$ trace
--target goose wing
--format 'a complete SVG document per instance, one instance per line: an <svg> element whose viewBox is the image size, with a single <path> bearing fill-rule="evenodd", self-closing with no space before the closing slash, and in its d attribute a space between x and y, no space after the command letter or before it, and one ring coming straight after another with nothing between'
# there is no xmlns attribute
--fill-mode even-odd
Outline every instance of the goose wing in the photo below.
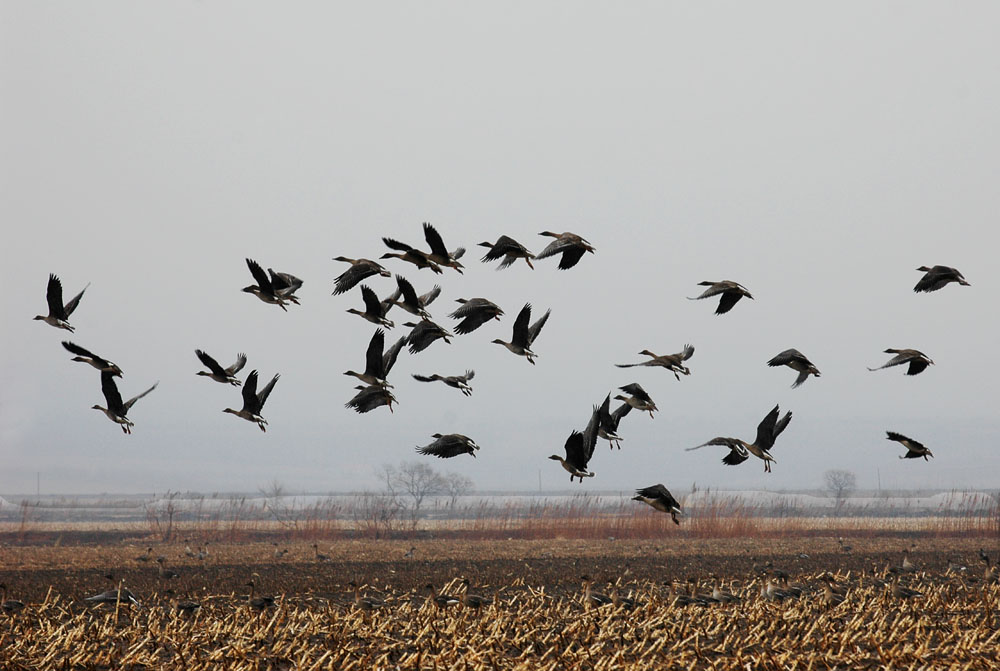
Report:
<svg viewBox="0 0 1000 671"><path fill-rule="evenodd" d="M64 310L64 306L62 298L62 287L60 279L55 274L50 274L47 285L46 298L49 311L49 315L65 321L67 316Z"/></svg>
<svg viewBox="0 0 1000 671"><path fill-rule="evenodd" d="M382 269L381 265L371 261L359 261L358 263L353 264L335 279L335 288L333 294L338 295L348 291L364 279L372 275L380 273Z"/></svg>
<svg viewBox="0 0 1000 671"><path fill-rule="evenodd" d="M551 313L551 309L548 309L530 328L528 334L528 345L530 346L535 340L545 324Z"/></svg>
<svg viewBox="0 0 1000 671"><path fill-rule="evenodd" d="M899 442L900 443L909 450L916 451L926 450L926 447L921 443L896 432L887 431L887 439L893 441Z"/></svg>
<svg viewBox="0 0 1000 671"><path fill-rule="evenodd" d="M256 413L260 409L256 407L257 399L258 371L255 369L250 372L243 384L241 393L243 398L243 410Z"/></svg>
<svg viewBox="0 0 1000 671"><path fill-rule="evenodd" d="M714 314L724 314L731 310L735 305L743 296L742 292L730 289L723 292L718 306Z"/></svg>
<svg viewBox="0 0 1000 671"><path fill-rule="evenodd" d="M695 349L692 345L686 343L681 352L673 355L675 357L680 361L685 361L689 359L693 356Z"/></svg>
<svg viewBox="0 0 1000 671"><path fill-rule="evenodd" d="M277 272L269 268L268 271L271 283L275 291L282 292L286 294L292 294L303 285L303 281L295 276L288 273Z"/></svg>
<svg viewBox="0 0 1000 671"><path fill-rule="evenodd" d="M258 404L257 409L258 414L260 412L274 387L280 376L279 374L276 374L268 384L256 396Z"/></svg>
<svg viewBox="0 0 1000 671"><path fill-rule="evenodd" d="M243 369L247 362L247 355L244 353L239 353L235 362L223 371L228 375L232 376L234 375Z"/></svg>
<svg viewBox="0 0 1000 671"><path fill-rule="evenodd" d="M393 367L401 350L406 342L406 338L402 337L396 341L396 343L386 350L382 358L382 367L383 379L386 378Z"/></svg>
<svg viewBox="0 0 1000 671"><path fill-rule="evenodd" d="M396 275L397 286L403 300L403 303L415 309L420 309L420 304L418 298L412 285L407 279L399 275Z"/></svg>
<svg viewBox="0 0 1000 671"><path fill-rule="evenodd" d="M545 247L537 256L538 259L544 259L570 250L578 247L575 242L567 238L560 237L554 240ZM578 261L584 250L580 248L580 254L577 258Z"/></svg>
<svg viewBox="0 0 1000 671"><path fill-rule="evenodd" d="M416 451L421 454L435 456L439 458L448 458L457 456L466 453L471 453L467 444L461 437L456 434L448 434L440 437L429 445L421 447L417 447Z"/></svg>
<svg viewBox="0 0 1000 671"><path fill-rule="evenodd" d="M652 402L650 395L643 389L639 383L632 383L621 387L619 389L645 402Z"/></svg>
<svg viewBox="0 0 1000 671"><path fill-rule="evenodd" d="M594 406L592 410L592 414L583 434L583 447L587 463L591 458L595 449L598 437L601 422L600 417L600 410L599 406Z"/></svg>
<svg viewBox="0 0 1000 671"><path fill-rule="evenodd" d="M62 319L67 319L76 309L87 287L86 287L64 305L64 316Z"/></svg>
<svg viewBox="0 0 1000 671"><path fill-rule="evenodd" d="M427 376L416 374L411 374L413 378L419 381L424 382L432 382L441 379L439 375L435 374L431 376Z"/></svg>
<svg viewBox="0 0 1000 671"><path fill-rule="evenodd" d="M884 364L875 368L868 368L872 371L879 370L890 367L903 364L909 362L914 356L908 352L902 352L897 354Z"/></svg>
<svg viewBox="0 0 1000 671"><path fill-rule="evenodd" d="M434 285L433 289L418 297L418 302L421 307L425 307L432 303L441 293L441 289L440 285Z"/></svg>
<svg viewBox="0 0 1000 671"><path fill-rule="evenodd" d="M657 499L663 502L667 508L675 508L680 511L680 503L676 500L665 486L661 484L655 485L636 490L637 495L646 498Z"/></svg>
<svg viewBox="0 0 1000 671"><path fill-rule="evenodd" d="M382 240L385 245L394 250L405 252L420 252L409 245L387 237L383 237Z"/></svg>
<svg viewBox="0 0 1000 671"><path fill-rule="evenodd" d="M520 311L513 325L512 343L521 347L528 347L530 343L529 323L531 315L531 304L527 303Z"/></svg>
<svg viewBox="0 0 1000 671"><path fill-rule="evenodd" d="M796 349L792 348L783 351L771 358L767 363L768 366L775 367L785 365L789 365L793 363L799 363L805 365L811 365L807 358L800 352Z"/></svg>
<svg viewBox="0 0 1000 671"><path fill-rule="evenodd" d="M586 252L586 249L580 246L574 246L564 249L562 255L557 267L561 270L569 269L576 265Z"/></svg>
<svg viewBox="0 0 1000 671"><path fill-rule="evenodd" d="M716 437L708 441L699 445L685 449L685 451L691 451L699 449L706 446L724 446L735 452L746 452L740 440L734 438L724 437Z"/></svg>
<svg viewBox="0 0 1000 671"><path fill-rule="evenodd" d="M906 375L914 375L918 374L927 368L930 362L922 358L916 357L910 360Z"/></svg>
<svg viewBox="0 0 1000 671"><path fill-rule="evenodd" d="M101 383L102 391L108 405L108 410L115 414L121 416L125 414L125 406L116 384L112 373L107 371L101 371Z"/></svg>
<svg viewBox="0 0 1000 671"><path fill-rule="evenodd" d="M475 375L475 370L470 369L465 372L464 376L460 376L459 379L467 383L469 381L473 379Z"/></svg>
<svg viewBox="0 0 1000 671"><path fill-rule="evenodd" d="M688 297L689 300L699 300L711 297L722 293L727 289L722 282L703 281L698 283L701 286L707 286L708 288L699 295L694 297Z"/></svg>
<svg viewBox="0 0 1000 671"><path fill-rule="evenodd" d="M383 361L384 339L385 331L377 328L370 340L366 353L366 365L365 374L374 376L375 378L384 379Z"/></svg>
<svg viewBox="0 0 1000 671"><path fill-rule="evenodd" d="M156 382L148 389L134 397L128 400L124 405L124 409L126 413L133 406L135 402L147 395L158 387L158 382Z"/></svg>
<svg viewBox="0 0 1000 671"><path fill-rule="evenodd" d="M361 290L363 301L365 305L365 313L372 315L383 315L381 303L374 291L369 287L365 285L361 285Z"/></svg>
<svg viewBox="0 0 1000 671"><path fill-rule="evenodd" d="M62 341L62 344L65 349L72 353L82 357L87 357L102 365L106 365L108 361L94 354L88 350L70 341Z"/></svg>
<svg viewBox="0 0 1000 671"><path fill-rule="evenodd" d="M212 373L221 377L226 377L228 373L215 359L205 352L196 348L195 353L203 365L210 369Z"/></svg>
<svg viewBox="0 0 1000 671"><path fill-rule="evenodd" d="M616 430L620 423L621 419L629 413L633 408L627 403L622 403L611 415L613 425Z"/></svg>
<svg viewBox="0 0 1000 671"><path fill-rule="evenodd" d="M432 254L437 255L447 260L450 256L440 235L436 229L432 224L425 222L423 228L425 239L431 250Z"/></svg>
<svg viewBox="0 0 1000 671"><path fill-rule="evenodd" d="M566 462L581 471L586 471L587 465L589 458L586 454L584 448L584 435L578 431L573 431L567 439L564 446L566 457Z"/></svg>
<svg viewBox="0 0 1000 671"><path fill-rule="evenodd" d="M273 288L267 275L256 261L249 258L246 258L247 265L259 289L266 293L273 293Z"/></svg>

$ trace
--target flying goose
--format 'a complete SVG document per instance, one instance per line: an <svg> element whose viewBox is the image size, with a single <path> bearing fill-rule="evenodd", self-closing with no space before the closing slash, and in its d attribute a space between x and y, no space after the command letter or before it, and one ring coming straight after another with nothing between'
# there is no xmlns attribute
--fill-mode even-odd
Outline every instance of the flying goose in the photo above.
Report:
<svg viewBox="0 0 1000 671"><path fill-rule="evenodd" d="M675 354L659 356L649 350L644 350L638 353L652 358L643 362L628 364L614 364L618 367L623 368L641 366L656 366L663 367L673 372L678 381L680 379L679 374L690 375L690 370L682 363L692 357L695 350L690 344L686 344L681 352Z"/></svg>
<svg viewBox="0 0 1000 671"><path fill-rule="evenodd" d="M457 334L464 335L470 333L494 318L498 321L505 312L494 303L484 298L476 298L466 299L460 298L455 300L462 305L449 315L450 318L463 320L454 329Z"/></svg>
<svg viewBox="0 0 1000 671"><path fill-rule="evenodd" d="M532 344L545 324L551 313L551 309L547 310L544 315L529 327L532 307L529 302L520 311L513 325L512 341L508 342L498 339L494 339L491 343L504 345L508 350L517 355L526 357L529 362L534 365L536 355L531 349Z"/></svg>
<svg viewBox="0 0 1000 671"><path fill-rule="evenodd" d="M260 413L281 374L275 374L271 381L258 393L257 389L258 381L258 370L253 370L248 376L242 388L243 406L239 411L226 407L222 412L233 414L248 421L257 423L262 432L266 432L267 420L262 417Z"/></svg>
<svg viewBox="0 0 1000 671"><path fill-rule="evenodd" d="M906 454L899 457L901 459L913 459L923 457L927 462L929 457L933 457L931 451L921 443L896 432L887 431L887 440L898 442L904 446L907 450Z"/></svg>
<svg viewBox="0 0 1000 671"><path fill-rule="evenodd" d="M468 383L475 375L475 370L467 370L463 376L443 376L436 374L425 376L416 374L412 374L413 379L423 382L427 382L440 381L451 387L461 390L464 395L471 396L472 392L472 388Z"/></svg>
<svg viewBox="0 0 1000 671"><path fill-rule="evenodd" d="M610 413L610 394L608 394L603 402L599 407L600 422L599 427L598 436L609 441L609 448L614 448L616 445L620 451L622 438L616 433L622 417L623 417L631 411L631 406L624 402L614 413Z"/></svg>
<svg viewBox="0 0 1000 671"><path fill-rule="evenodd" d="M373 275L379 275L390 278L391 273L380 264L374 261L364 258L354 259L342 256L332 258L334 260L351 264L351 266L335 279L335 288L332 295L338 295L346 292L363 280Z"/></svg>
<svg viewBox="0 0 1000 671"><path fill-rule="evenodd" d="M922 266L916 270L926 273L913 288L913 292L930 292L938 290L952 282L956 282L964 286L970 286L970 283L966 281L961 272L954 268L940 265L936 265L932 267Z"/></svg>
<svg viewBox="0 0 1000 671"><path fill-rule="evenodd" d="M277 272L268 267L268 272L271 285L276 295L297 305L300 305L298 297L293 294L303 285L303 281L297 277L288 273L281 272Z"/></svg>
<svg viewBox="0 0 1000 671"><path fill-rule="evenodd" d="M221 383L227 383L233 386L239 386L243 383L235 377L238 372L243 369L247 362L247 356L243 353L239 353L235 362L231 366L224 368L212 357L200 349L196 349L195 353L204 366L210 369L208 372L204 371L198 371L196 375L209 377L211 379Z"/></svg>
<svg viewBox="0 0 1000 671"><path fill-rule="evenodd" d="M482 258L483 263L501 259L497 271L508 267L514 263L518 258L523 258L529 267L533 269L531 261L536 256L515 240L505 235L501 235L495 243L484 242L478 244L490 249Z"/></svg>
<svg viewBox="0 0 1000 671"><path fill-rule="evenodd" d="M535 258L542 259L558 254L562 255L557 268L562 270L571 268L576 265L586 252L594 253L595 249L589 242L580 236L571 232L555 233L548 231L544 231L538 235L556 238L553 242L549 243Z"/></svg>
<svg viewBox="0 0 1000 671"><path fill-rule="evenodd" d="M753 297L745 287L736 282L727 280L717 282L707 281L699 282L698 285L709 287L701 295L694 297L688 297L689 300L699 300L716 296L721 294L721 299L715 312L716 316L729 312L741 298L746 297L753 300Z"/></svg>
<svg viewBox="0 0 1000 671"><path fill-rule="evenodd" d="M245 261L256 283L243 288L242 291L256 296L262 301L266 303L278 305L282 310L287 312L286 304L289 299L287 294L278 291L269 277L255 260L246 257Z"/></svg>
<svg viewBox="0 0 1000 671"><path fill-rule="evenodd" d="M19 600L7 599L8 589L7 584L0 582L0 608L6 615L11 615L25 608L25 604Z"/></svg>
<svg viewBox="0 0 1000 671"><path fill-rule="evenodd" d="M422 351L428 347L437 339L441 339L450 344L450 338L453 337L448 331L434 322L427 319L422 319L419 323L406 322L402 325L412 329L406 338L409 351L413 354Z"/></svg>
<svg viewBox="0 0 1000 671"><path fill-rule="evenodd" d="M793 348L782 351L767 362L769 367L786 366L800 373L790 387L796 388L806 381L810 375L820 377L820 371L800 352Z"/></svg>
<svg viewBox="0 0 1000 671"><path fill-rule="evenodd" d="M570 473L570 482L575 478L579 478L581 484L584 477L594 477L595 473L588 471L587 466L595 449L600 419L599 407L595 406L593 410L588 424L583 433L574 430L567 439L564 446L566 457L564 458L557 455L551 455L549 459L559 461L564 469Z"/></svg>
<svg viewBox="0 0 1000 671"><path fill-rule="evenodd" d="M670 514L673 522L678 525L680 524L678 517L682 512L680 504L661 483L641 489L637 490L637 495L632 500L644 502L655 509L662 512Z"/></svg>
<svg viewBox="0 0 1000 671"><path fill-rule="evenodd" d="M439 264L429 258L431 255L406 244L384 236L382 240L385 245L392 249L397 250L396 252L389 252L382 255L380 259L396 258L414 264L418 269L429 268L435 273L440 274L443 272Z"/></svg>
<svg viewBox="0 0 1000 671"><path fill-rule="evenodd" d="M779 422L779 407L777 404L758 425L755 441L751 445L737 438L718 437L700 445L686 449L690 451L709 445L726 446L731 452L722 459L723 463L729 465L737 465L745 461L752 454L763 460L765 472L771 472L770 463L776 461L769 451L778 436L786 427L791 420L792 414L789 410Z"/></svg>
<svg viewBox="0 0 1000 671"><path fill-rule="evenodd" d="M905 375L916 375L922 372L930 365L935 364L932 360L920 351L913 349L896 349L890 348L883 351L886 353L895 354L890 360L881 366L874 368L869 367L868 371L875 371L894 366L904 364L909 364Z"/></svg>
<svg viewBox="0 0 1000 671"><path fill-rule="evenodd" d="M367 386L358 386L354 388L360 391L352 399L345 404L345 407L354 409L357 413L366 413L384 405L389 407L390 412L393 412L392 403L397 402L396 398L389 389L381 385L376 384Z"/></svg>
<svg viewBox="0 0 1000 671"><path fill-rule="evenodd" d="M385 332L381 329L377 329L370 340L366 353L366 367L363 375L350 369L343 374L353 376L368 385L376 385L386 387L392 387L387 382L386 378L396 361L406 339L401 337L393 346L383 353Z"/></svg>
<svg viewBox="0 0 1000 671"><path fill-rule="evenodd" d="M425 308L439 296L441 291L440 285L435 285L428 293L418 296L410 282L400 275L396 275L397 289L389 299L393 304L410 313L422 318L429 319L430 315Z"/></svg>
<svg viewBox="0 0 1000 671"><path fill-rule="evenodd" d="M439 458L449 458L465 454L475 457L475 451L480 449L473 439L461 434L444 434L436 433L431 435L437 440L426 446L417 446L416 451L421 454L435 456Z"/></svg>
<svg viewBox="0 0 1000 671"><path fill-rule="evenodd" d="M441 266L450 267L456 270L459 274L463 274L462 268L464 267L458 260L463 256L466 251L464 247L458 247L452 252L448 252L440 235L434 226L429 223L425 222L422 225L426 242L427 242L431 249L431 253L427 255L429 260Z"/></svg>
<svg viewBox="0 0 1000 671"><path fill-rule="evenodd" d="M380 301L374 291L366 285L361 285L362 296L365 306L365 311L360 311L354 308L347 309L346 312L355 314L377 325L387 328L394 328L394 323L388 320L386 316L389 310L395 303L395 293L384 301Z"/></svg>
<svg viewBox="0 0 1000 671"><path fill-rule="evenodd" d="M652 419L654 412L658 410L657 406L648 393L637 383L632 383L618 388L622 391L626 392L629 396L617 395L613 398L616 400L621 400L632 408L641 411L648 411Z"/></svg>
<svg viewBox="0 0 1000 671"><path fill-rule="evenodd" d="M122 377L123 373L119 366L112 362L101 357L70 341L62 341L63 347L69 352L77 355L70 361L83 362L88 364L102 372L106 371L117 377Z"/></svg>
<svg viewBox="0 0 1000 671"><path fill-rule="evenodd" d="M74 312L89 284L69 302L64 304L62 296L62 285L60 280L55 274L49 274L46 296L48 307L48 315L35 315L34 320L41 320L54 327L67 330L72 333L76 330L68 321L70 315Z"/></svg>
<svg viewBox="0 0 1000 671"><path fill-rule="evenodd" d="M104 412L108 419L121 425L123 432L130 435L134 423L125 417L135 402L151 392L157 387L158 382L145 391L124 403L114 380L114 373L102 370L101 375L102 391L107 403L107 409L96 404L92 408Z"/></svg>

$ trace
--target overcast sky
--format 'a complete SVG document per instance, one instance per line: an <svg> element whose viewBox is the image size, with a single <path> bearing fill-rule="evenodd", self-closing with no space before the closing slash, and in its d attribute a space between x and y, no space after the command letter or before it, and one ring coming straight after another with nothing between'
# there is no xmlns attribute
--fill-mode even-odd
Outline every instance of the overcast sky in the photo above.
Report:
<svg viewBox="0 0 1000 671"><path fill-rule="evenodd" d="M546 456L560 453L570 431L585 427L591 407L616 387L638 380L660 405L656 419L635 412L622 421L623 450L599 444L581 492L646 486L795 489L819 486L827 468L853 469L866 487L988 487L997 485L998 243L1000 152L999 7L994 3L518 3L239 3L3 3L0 24L0 159L4 234L0 334L0 493L33 492L40 471L43 493L254 490L277 478L290 491L374 490L378 465L413 459L434 432L470 434L482 447L480 455L430 463L468 476L482 489L564 488L569 476ZM506 311L505 319L412 356L404 351L390 377L400 405L359 415L344 407L356 382L342 372L361 368L374 326L344 311L361 305L360 292L332 297L333 279L347 267L331 257L379 257L384 234L422 247L422 221L434 223L449 247L466 246L466 273L438 276L389 259L422 293L439 281L444 291L430 312L445 327L459 297L488 296ZM598 248L568 272L549 259L498 271L479 262L481 243L507 233L538 253L544 230L578 232ZM197 347L228 364L243 350L263 380L282 375L265 408L268 432L221 411L241 404L239 390L198 377ZM129 412L135 432L127 437L91 405L104 403L97 371L74 362L58 343L66 337L120 364L124 399L161 382ZM778 462L767 475L755 457L736 468L720 464L725 449L683 450L718 435L753 439L758 421L777 403L795 417L772 451ZM301 302L286 313L239 290L252 282L244 258L302 277ZM489 342L510 337L512 321L525 301L553 314L535 344L536 366ZM44 311L47 274L60 275L67 299L90 283L68 334L30 318ZM741 281L756 297L717 317L714 301L688 301L703 279ZM644 349L675 353L687 342L697 349L681 382L662 369L618 369ZM889 346L922 349L937 363L915 378L898 368L869 373ZM917 266L958 266L972 285L916 295ZM823 373L793 391L794 371L766 367L767 359L790 346L803 351ZM411 379L410 373L456 374L475 368L473 396ZM904 449L884 439L887 428L912 436L935 451L932 462L898 460ZM369 282L381 297L393 290L393 279Z"/></svg>

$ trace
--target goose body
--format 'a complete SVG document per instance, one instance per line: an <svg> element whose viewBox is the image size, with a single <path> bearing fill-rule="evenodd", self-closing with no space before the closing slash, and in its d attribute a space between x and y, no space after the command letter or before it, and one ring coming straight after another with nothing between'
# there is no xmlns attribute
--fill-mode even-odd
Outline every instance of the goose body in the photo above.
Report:
<svg viewBox="0 0 1000 671"><path fill-rule="evenodd" d="M464 375L458 376L443 376L436 374L428 376L412 374L413 379L423 382L429 382L440 381L450 387L458 389L466 396L471 396L472 392L472 387L467 383L475 376L475 371L470 369L466 371Z"/></svg>
<svg viewBox="0 0 1000 671"><path fill-rule="evenodd" d="M390 412L394 411L391 404L397 402L396 398L389 389L382 385L377 385L359 386L355 388L360 391L349 401L344 406L353 409L357 412L363 414L375 409L384 405L389 407Z"/></svg>
<svg viewBox="0 0 1000 671"><path fill-rule="evenodd" d="M744 297L753 300L753 297L747 289L739 283L727 280L716 282L708 281L698 282L699 286L704 286L708 287L701 295L694 297L689 297L689 300L699 300L717 296L721 296L718 306L715 312L716 316L726 313L732 309L738 301Z"/></svg>
<svg viewBox="0 0 1000 671"><path fill-rule="evenodd" d="M792 348L781 352L767 362L769 367L786 366L798 372L799 374L791 386L796 388L805 382L810 375L820 377L820 372L812 363L809 359L796 349Z"/></svg>
<svg viewBox="0 0 1000 671"><path fill-rule="evenodd" d="M961 272L954 268L941 265L936 265L932 267L922 266L916 270L926 273L913 288L913 292L932 292L940 289L953 282L965 286L970 286L970 283L966 281Z"/></svg>
<svg viewBox="0 0 1000 671"><path fill-rule="evenodd" d="M748 443L738 438L722 437L717 437L703 444L687 449L689 451L710 445L715 446L724 446L730 448L730 453L723 458L722 462L727 465L737 465L745 461L752 454L764 461L764 472L771 472L770 463L777 463L769 451L773 446L776 439L786 428L792 417L792 413L788 412L779 420L779 406L776 405L759 424L757 430L757 435L753 443Z"/></svg>
<svg viewBox="0 0 1000 671"><path fill-rule="evenodd" d="M499 339L492 340L493 344L501 344L514 354L525 357L534 366L534 360L537 355L530 349L551 313L551 308L533 324L529 325L532 308L530 302L522 308L514 322L512 339L509 343Z"/></svg>
<svg viewBox="0 0 1000 671"><path fill-rule="evenodd" d="M678 525L680 524L678 517L682 512L680 504L662 484L658 484L647 487L637 490L637 494L632 500L639 501L647 504L660 512L669 513L674 523Z"/></svg>
<svg viewBox="0 0 1000 671"><path fill-rule="evenodd" d="M343 374L356 377L367 385L375 385L392 388L387 382L387 376L394 365L406 339L401 337L392 347L384 351L384 342L385 332L381 329L377 329L370 340L366 353L366 367L364 373L358 373L352 370L348 370Z"/></svg>
<svg viewBox="0 0 1000 671"><path fill-rule="evenodd" d="M262 432L266 432L267 420L261 416L262 409L281 374L276 374L268 384L258 393L257 389L258 383L258 370L253 370L247 377L242 389L243 406L239 411L226 407L223 412L232 414L248 421L256 423Z"/></svg>
<svg viewBox="0 0 1000 671"><path fill-rule="evenodd" d="M470 299L455 299L462 305L448 316L462 321L455 327L455 333L462 335L470 333L489 321L494 319L498 321L504 313L495 303L484 298L472 298Z"/></svg>
<svg viewBox="0 0 1000 671"><path fill-rule="evenodd" d="M657 355L649 350L644 350L639 353L651 357L649 360L641 362L628 364L614 364L618 367L623 368L642 366L646 366L663 367L673 372L678 381L680 379L679 374L690 375L690 369L683 365L683 362L688 360L692 357L695 350L690 344L686 344L681 352L668 355Z"/></svg>
<svg viewBox="0 0 1000 671"><path fill-rule="evenodd" d="M633 409L649 413L652 419L654 412L658 410L657 406L649 394L637 383L632 383L618 388L629 396L617 395L613 399L622 401Z"/></svg>
<svg viewBox="0 0 1000 671"><path fill-rule="evenodd" d="M933 457L932 452L925 446L921 443L896 432L887 431L887 440L898 442L907 449L907 453L899 457L901 459L908 459L923 458L926 462L929 457Z"/></svg>
<svg viewBox="0 0 1000 671"><path fill-rule="evenodd" d="M558 455L551 455L549 459L558 461L570 475L570 481L578 477L581 484L584 477L594 477L595 473L588 471L587 467L595 449L600 420L599 408L595 406L587 426L583 432L573 431L564 444L565 458Z"/></svg>
<svg viewBox="0 0 1000 671"><path fill-rule="evenodd" d="M364 258L354 259L342 256L338 256L332 260L349 263L350 267L335 279L335 288L332 295L338 295L348 291L363 280L373 275L379 275L390 278L391 273L380 264L374 261Z"/></svg>
<svg viewBox="0 0 1000 671"><path fill-rule="evenodd" d="M355 314L379 326L390 328L394 327L394 323L386 317L389 310L395 304L395 298L391 297L384 301L380 301L374 291L367 286L363 285L361 287L362 296L366 309L362 311L352 308L345 310L349 313Z"/></svg>
<svg viewBox="0 0 1000 671"><path fill-rule="evenodd" d="M256 283L248 286L242 289L243 292L253 294L263 302L270 304L278 305L282 310L287 312L286 304L291 300L286 293L278 290L269 276L255 260L246 257L245 261Z"/></svg>
<svg viewBox="0 0 1000 671"><path fill-rule="evenodd" d="M536 257L522 245L509 236L501 235L495 243L482 242L478 245L490 249L480 260L485 263L500 259L500 263L497 270L501 270L510 266L518 259L524 259L530 269L534 268L530 260Z"/></svg>
<svg viewBox="0 0 1000 671"><path fill-rule="evenodd" d="M48 279L46 295L48 310L47 315L36 315L33 320L41 320L54 327L63 329L72 333L76 330L68 321L70 316L76 309L89 284L67 303L63 303L63 291L61 281L56 275L50 274Z"/></svg>
<svg viewBox="0 0 1000 671"><path fill-rule="evenodd" d="M380 259L396 258L406 262L414 264L418 269L428 268L438 275L443 272L439 264L432 260L429 254L398 241L391 238L383 237L382 240L385 245L396 251L383 254Z"/></svg>
<svg viewBox="0 0 1000 671"><path fill-rule="evenodd" d="M559 254L562 254L557 268L561 270L569 269L576 265L586 252L595 253L595 249L587 240L572 232L556 233L544 230L540 235L554 238L553 242L549 243L535 258L542 259Z"/></svg>
<svg viewBox="0 0 1000 671"><path fill-rule="evenodd" d="M395 305L412 314L428 320L430 316L425 308L440 295L441 287L436 285L426 293L418 296L411 283L402 276L396 275L397 291L388 299Z"/></svg>
<svg viewBox="0 0 1000 671"><path fill-rule="evenodd" d="M116 364L95 354L84 348L69 341L62 341L63 347L71 353L77 355L70 360L85 363L102 372L108 372L117 377L122 377L123 373L120 367Z"/></svg>
<svg viewBox="0 0 1000 671"><path fill-rule="evenodd" d="M114 380L114 373L107 371L101 372L102 391L107 404L107 408L95 405L91 408L100 410L112 421L120 425L124 433L130 434L134 423L126 417L128 412L135 402L151 392L158 386L158 382L145 391L123 403L123 401Z"/></svg>
<svg viewBox="0 0 1000 671"><path fill-rule="evenodd" d="M449 458L465 454L475 457L475 451L480 449L473 439L461 434L444 434L436 433L432 436L437 440L426 446L416 448L417 453L444 458Z"/></svg>
<svg viewBox="0 0 1000 671"><path fill-rule="evenodd" d="M883 351L887 353L895 355L887 362L881 366L874 368L868 367L869 372L904 364L908 364L908 368L905 374L909 376L916 375L924 371L930 365L935 364L926 354L914 349L900 349L890 348Z"/></svg>
<svg viewBox="0 0 1000 671"><path fill-rule="evenodd" d="M432 251L427 255L427 259L443 267L450 267L462 275L464 266L457 260L464 255L466 250L462 247L457 248L451 252L448 251L439 233L434 226L429 223L425 222L422 224L425 240Z"/></svg>
<svg viewBox="0 0 1000 671"><path fill-rule="evenodd" d="M434 322L427 319L423 319L417 323L407 322L402 325L412 329L406 338L409 351L414 354L424 350L437 340L442 339L449 344L452 334L442 327Z"/></svg>
<svg viewBox="0 0 1000 671"><path fill-rule="evenodd" d="M613 413L609 411L610 407L610 393L599 408L600 422L598 436L609 441L609 447L614 448L616 445L620 451L622 437L617 433L621 419L631 411L632 407L627 403L622 403Z"/></svg>
<svg viewBox="0 0 1000 671"><path fill-rule="evenodd" d="M207 367L209 371L198 371L196 374L200 376L205 376L217 382L234 386L241 386L242 382L235 375L243 369L247 362L247 356L243 353L239 353L235 362L228 367L224 368L212 357L200 349L195 350L196 355L203 365Z"/></svg>

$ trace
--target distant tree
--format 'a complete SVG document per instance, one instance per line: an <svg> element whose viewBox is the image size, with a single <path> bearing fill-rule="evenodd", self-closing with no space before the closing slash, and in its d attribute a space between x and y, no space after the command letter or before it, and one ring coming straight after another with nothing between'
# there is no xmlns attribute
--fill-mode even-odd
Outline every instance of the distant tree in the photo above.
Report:
<svg viewBox="0 0 1000 671"><path fill-rule="evenodd" d="M450 499L449 507L454 508L459 497L468 495L474 491L474 484L472 480L466 476L458 473L450 472L443 477L443 481L445 492L449 495Z"/></svg>
<svg viewBox="0 0 1000 671"><path fill-rule="evenodd" d="M846 499L856 488L856 476L854 472L845 470L833 469L825 472L824 477L825 487L836 500L837 508L840 509L843 505Z"/></svg>
<svg viewBox="0 0 1000 671"><path fill-rule="evenodd" d="M399 466L383 465L382 474L386 487L387 493L395 498L409 497L409 507L412 528L416 527L422 505L427 497L444 493L446 489L445 481L442 475L424 462L402 462Z"/></svg>

